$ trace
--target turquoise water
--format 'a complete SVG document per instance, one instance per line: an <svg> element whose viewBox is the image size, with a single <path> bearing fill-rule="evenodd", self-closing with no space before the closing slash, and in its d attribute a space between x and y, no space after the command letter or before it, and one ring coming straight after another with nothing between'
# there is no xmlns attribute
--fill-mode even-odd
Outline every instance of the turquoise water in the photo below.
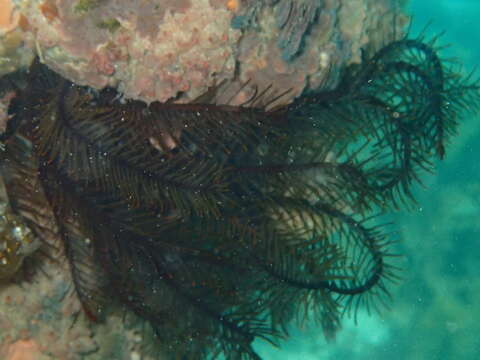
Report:
<svg viewBox="0 0 480 360"><path fill-rule="evenodd" d="M313 326L303 330L292 331L292 339L277 350L266 344L257 344L261 354L267 360L331 360L384 360L424 360L469 360L480 359L480 278L479 274L480 250L480 115L476 118L464 119L459 129L459 135L452 142L447 152L447 159L438 164L438 173L424 177L425 188L417 187L416 192L418 207L412 211L393 215L401 240L398 249L405 256L401 262L404 280L398 285L391 288L393 298L390 311L385 312L382 316L360 313L357 326L350 320L345 321L344 328L334 344L326 344L321 331ZM413 17L412 34L416 34L427 26L426 33L432 36L445 31L440 42L451 46L442 52L443 57L456 58L464 64L467 71L480 63L480 0L411 0L409 8Z"/></svg>

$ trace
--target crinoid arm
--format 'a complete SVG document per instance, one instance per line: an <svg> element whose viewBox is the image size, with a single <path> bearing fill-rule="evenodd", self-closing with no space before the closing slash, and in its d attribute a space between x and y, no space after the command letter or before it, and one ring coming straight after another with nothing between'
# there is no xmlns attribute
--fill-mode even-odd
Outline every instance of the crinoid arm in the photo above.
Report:
<svg viewBox="0 0 480 360"><path fill-rule="evenodd" d="M388 283L397 279L397 271L392 262L391 238L375 222L375 215L414 202L412 188L424 171L431 171L435 155L443 159L448 142L465 110L477 110L480 102L478 81L463 80L439 59L434 44L404 38L389 44L358 66L346 70L337 89L306 94L293 103L269 110L267 106L281 99L281 93L268 100L269 89L260 90L242 106L215 105L215 88L189 104L121 101L113 88L96 92L63 79L36 61L11 107L11 118L4 135L5 149L2 161L8 190L15 211L26 218L38 237L47 237L42 221L38 221L39 208L47 208L54 224L49 229L64 247L77 292L89 317L100 320L109 299L146 322L162 352L172 359L210 359L222 354L228 359L260 359L251 344L258 337L275 344L288 335L287 326L311 316L322 326L327 337L332 338L339 329L343 313L355 313L360 306L373 309L388 301ZM25 197L26 186L42 196Z"/></svg>

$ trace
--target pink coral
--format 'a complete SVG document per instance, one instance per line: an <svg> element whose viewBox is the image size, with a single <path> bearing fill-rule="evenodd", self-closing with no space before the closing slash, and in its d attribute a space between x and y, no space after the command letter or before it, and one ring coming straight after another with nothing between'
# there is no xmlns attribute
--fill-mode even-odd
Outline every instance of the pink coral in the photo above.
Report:
<svg viewBox="0 0 480 360"><path fill-rule="evenodd" d="M151 102L157 100L163 102L175 98L177 102L190 102L214 85L226 80L240 84L253 80L231 104L239 103L238 99L251 97L255 85L262 89L271 86L271 90L278 93L289 89L290 101L307 89L325 85L327 80L335 84L335 71L351 61L358 61L361 48L378 46L377 32L385 39L393 32L391 19L394 13L391 0L324 1L320 0L244 0L238 1L216 0L108 0L96 1L82 10L78 10L78 1L66 0L24 0L17 17L24 20L22 44L38 54L43 62L66 78L78 84L100 89L106 86L116 87L125 97Z"/></svg>
<svg viewBox="0 0 480 360"><path fill-rule="evenodd" d="M22 339L10 344L6 347L5 351L0 353L4 360L39 360L42 354L39 346L34 340L28 339Z"/></svg>

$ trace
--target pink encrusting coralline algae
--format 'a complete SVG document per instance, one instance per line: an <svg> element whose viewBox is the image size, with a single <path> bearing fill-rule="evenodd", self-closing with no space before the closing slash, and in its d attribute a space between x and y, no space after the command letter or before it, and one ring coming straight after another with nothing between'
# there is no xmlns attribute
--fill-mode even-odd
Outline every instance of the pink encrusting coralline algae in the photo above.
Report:
<svg viewBox="0 0 480 360"><path fill-rule="evenodd" d="M72 81L98 89L108 86L116 87L126 98L163 102L173 98L180 102L188 102L202 94L209 88L226 80L241 85L250 80L254 80L238 95L237 104L249 97L255 86L262 89L272 85L272 91L281 92L291 88L289 95L292 99L306 90L335 81L334 71L351 62L359 60L361 47L376 47L393 33L394 23L405 23L405 16L395 16L393 0L228 0L22 0L1 0L1 4L8 4L10 15L3 26L7 31L0 38L0 74L13 69L12 62L24 66L32 56L38 55L42 62ZM381 40L370 37L377 32L382 34Z"/></svg>

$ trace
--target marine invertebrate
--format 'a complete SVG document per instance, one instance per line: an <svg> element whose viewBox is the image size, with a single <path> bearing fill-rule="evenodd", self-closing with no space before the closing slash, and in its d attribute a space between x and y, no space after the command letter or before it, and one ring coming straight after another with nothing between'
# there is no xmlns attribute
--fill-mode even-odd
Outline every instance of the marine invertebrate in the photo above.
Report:
<svg viewBox="0 0 480 360"><path fill-rule="evenodd" d="M386 281L395 279L395 268L388 263L390 238L368 220L373 212L383 212L412 202L411 185L418 181L422 171L432 169L431 156L443 157L449 137L454 133L458 116L466 109L479 108L479 83L462 79L438 59L434 42L403 39L390 43L358 65L345 69L340 85L333 90L318 90L304 95L292 103L269 108L283 96L260 90L241 106L216 105L216 97L223 89L222 84L187 104L121 100L113 88L98 92L72 83L35 61L9 107L11 116L4 134L3 174L14 212L24 218L38 237L57 236L65 248L77 294L91 319L100 319L105 313L108 299L118 299L118 304L146 321L168 359L204 359L224 354L227 359L259 359L251 344L256 337L275 343L286 334L287 324L310 314L321 324L327 337L333 337L339 326L342 314L361 305L374 306L388 294ZM40 208L50 209L54 222L38 221Z"/></svg>

